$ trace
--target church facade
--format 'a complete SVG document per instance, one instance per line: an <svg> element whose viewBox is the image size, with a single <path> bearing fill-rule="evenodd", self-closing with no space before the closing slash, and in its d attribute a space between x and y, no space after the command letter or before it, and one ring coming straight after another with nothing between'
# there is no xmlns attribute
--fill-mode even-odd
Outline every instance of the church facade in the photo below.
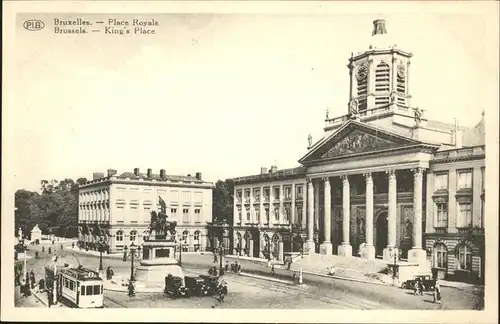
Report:
<svg viewBox="0 0 500 324"><path fill-rule="evenodd" d="M484 161L485 157L484 114L475 127L470 128L428 119L422 110L412 106L409 79L412 54L384 43L387 32L385 20L375 20L373 30L373 43L367 51L351 56L349 60L350 90L347 115L332 117L326 114L323 138L314 143L309 136L308 152L299 159L300 167L279 171L275 165L269 170L262 168L260 174L235 178L233 239L235 253L254 257L282 259L287 252L335 254L347 257L381 258L389 262L395 255L404 260L421 265L431 263L434 274L442 278L467 281L480 280L484 277Z"/></svg>

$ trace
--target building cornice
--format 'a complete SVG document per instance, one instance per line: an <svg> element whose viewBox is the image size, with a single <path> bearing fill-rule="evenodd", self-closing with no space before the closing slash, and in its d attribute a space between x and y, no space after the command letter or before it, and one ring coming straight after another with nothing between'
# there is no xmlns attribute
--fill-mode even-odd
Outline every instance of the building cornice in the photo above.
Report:
<svg viewBox="0 0 500 324"><path fill-rule="evenodd" d="M104 186L110 186L114 184L121 184L141 186L149 186L172 187L194 188L207 189L212 189L215 187L213 183L209 182L198 183L194 182L182 182L184 181L173 182L169 180L163 181L140 180L128 179L121 179L114 177L110 178L104 178L92 181L78 187L82 189L88 188Z"/></svg>

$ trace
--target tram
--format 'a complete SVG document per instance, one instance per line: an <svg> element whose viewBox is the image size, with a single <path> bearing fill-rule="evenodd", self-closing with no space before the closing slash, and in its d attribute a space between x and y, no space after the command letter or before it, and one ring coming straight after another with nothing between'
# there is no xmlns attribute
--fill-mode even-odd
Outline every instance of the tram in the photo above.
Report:
<svg viewBox="0 0 500 324"><path fill-rule="evenodd" d="M57 298L69 306L79 308L103 308L103 279L99 277L99 273L94 270L88 269L80 266L76 268L67 267L56 269L56 283ZM46 267L45 269L47 281L50 278L54 278L54 271L52 267Z"/></svg>

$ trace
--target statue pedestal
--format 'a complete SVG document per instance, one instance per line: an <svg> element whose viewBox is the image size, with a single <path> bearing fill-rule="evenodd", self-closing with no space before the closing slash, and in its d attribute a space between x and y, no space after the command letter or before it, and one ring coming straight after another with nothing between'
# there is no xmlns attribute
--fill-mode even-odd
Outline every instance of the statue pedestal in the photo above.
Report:
<svg viewBox="0 0 500 324"><path fill-rule="evenodd" d="M174 258L176 246L175 242L168 240L153 240L144 242L143 247L143 259L140 263L140 266L136 270L136 281L141 282L165 283L165 278L168 274L172 274L174 276L184 277L182 270L177 259Z"/></svg>

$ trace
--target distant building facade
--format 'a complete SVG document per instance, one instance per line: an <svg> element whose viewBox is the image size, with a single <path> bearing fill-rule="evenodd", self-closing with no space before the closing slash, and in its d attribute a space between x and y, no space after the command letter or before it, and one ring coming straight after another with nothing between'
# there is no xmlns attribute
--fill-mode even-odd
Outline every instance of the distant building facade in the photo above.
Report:
<svg viewBox="0 0 500 324"><path fill-rule="evenodd" d="M160 211L159 196L167 203L168 220L177 222L177 240L182 246L184 251L204 251L207 246L207 223L212 222L212 198L213 184L202 180L201 172L194 177L190 175L185 176L167 175L164 170L160 170L160 174L153 174L151 168L144 174L137 168L132 172L127 172L117 175L116 170L109 170L106 176L102 173L94 173L93 180L87 182L79 187L79 241L86 246L93 248L101 239L109 245L111 253L121 251L132 243L140 246L149 235L148 227L150 223L150 215L153 210Z"/></svg>
<svg viewBox="0 0 500 324"><path fill-rule="evenodd" d="M439 277L466 281L484 278L484 204L485 158L484 113L478 124L471 128L427 119L422 110L411 105L410 85L409 80L411 54L388 44L385 20L375 20L374 24L373 43L368 50L351 56L349 60L350 89L347 115L332 118L327 110L323 137L315 142L309 137L308 151L299 161L300 167L279 171L275 165L269 171L262 169L260 174L235 178L235 197L233 233L235 253L263 257L269 249L272 258L283 259L283 253L301 244L304 253L336 254L348 257L358 256L370 259L377 257L390 261L396 253L404 260L421 265L422 270L430 263Z"/></svg>

